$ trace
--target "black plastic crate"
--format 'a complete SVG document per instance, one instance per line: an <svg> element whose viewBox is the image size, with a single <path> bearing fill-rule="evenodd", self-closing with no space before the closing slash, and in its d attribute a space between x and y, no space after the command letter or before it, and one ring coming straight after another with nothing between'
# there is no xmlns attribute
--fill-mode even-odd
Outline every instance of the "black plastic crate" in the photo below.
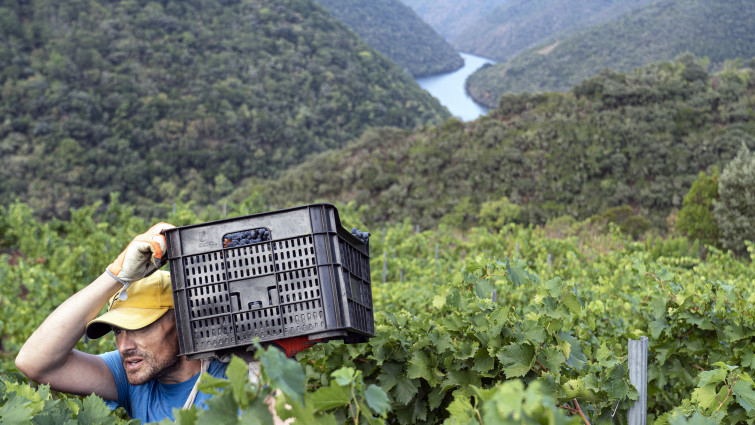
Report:
<svg viewBox="0 0 755 425"><path fill-rule="evenodd" d="M342 339L347 342L363 342L374 335L374 326L368 243L363 243L341 226L337 209L331 204L313 204L304 206L170 229L165 232L181 354L196 358L212 356L218 351L250 345L256 336L263 342L306 336L311 340ZM240 232L248 232L244 245L235 245L231 237Z"/></svg>

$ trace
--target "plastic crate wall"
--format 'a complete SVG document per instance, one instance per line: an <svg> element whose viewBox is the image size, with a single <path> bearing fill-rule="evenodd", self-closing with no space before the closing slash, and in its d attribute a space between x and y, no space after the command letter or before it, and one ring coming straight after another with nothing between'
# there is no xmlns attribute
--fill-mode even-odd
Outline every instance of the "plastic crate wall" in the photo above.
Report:
<svg viewBox="0 0 755 425"><path fill-rule="evenodd" d="M369 247L354 237L341 226L336 208L328 204L314 204L284 210L171 229L166 234L181 354L195 357L210 356L217 350L248 346L256 336L263 342L306 335L313 339L343 338L346 342L361 342L374 335L374 326L369 261ZM270 229L272 239L261 243L231 248L223 248L222 239L227 233L256 228Z"/></svg>

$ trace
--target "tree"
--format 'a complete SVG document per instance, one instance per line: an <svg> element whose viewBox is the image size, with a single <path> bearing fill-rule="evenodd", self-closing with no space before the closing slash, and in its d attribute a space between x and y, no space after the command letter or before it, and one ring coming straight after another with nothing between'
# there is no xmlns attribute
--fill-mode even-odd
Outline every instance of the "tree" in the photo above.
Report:
<svg viewBox="0 0 755 425"><path fill-rule="evenodd" d="M503 197L497 200L489 201L482 203L479 214L479 221L480 225L494 232L500 231L506 224L514 222L519 216L521 212L521 208L512 202L507 197Z"/></svg>
<svg viewBox="0 0 755 425"><path fill-rule="evenodd" d="M737 156L726 166L720 176L718 188L719 200L714 203L714 216L721 230L720 242L723 248L731 250L738 255L743 255L746 251L745 241L755 241L755 156L746 145L742 144Z"/></svg>
<svg viewBox="0 0 755 425"><path fill-rule="evenodd" d="M714 167L710 176L700 171L698 179L694 182L684 199L677 219L676 226L679 231L688 238L695 239L706 245L719 246L721 231L714 216L714 203L718 198L719 175L718 168Z"/></svg>

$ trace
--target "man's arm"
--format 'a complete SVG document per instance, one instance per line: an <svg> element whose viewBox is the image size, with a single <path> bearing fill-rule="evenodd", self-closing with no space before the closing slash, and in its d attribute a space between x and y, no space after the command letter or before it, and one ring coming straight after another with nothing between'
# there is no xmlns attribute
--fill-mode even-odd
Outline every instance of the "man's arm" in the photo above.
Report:
<svg viewBox="0 0 755 425"><path fill-rule="evenodd" d="M95 318L100 310L118 290L124 291L131 283L156 271L164 263L163 255L167 246L162 232L174 226L166 223L158 223L143 234L137 235L102 275L57 307L23 345L16 358L16 367L32 380L50 385L54 390L82 395L94 393L108 400L117 400L118 395L116 383L105 361L98 356L77 351L74 347L84 334L87 323Z"/></svg>
<svg viewBox="0 0 755 425"><path fill-rule="evenodd" d="M68 299L55 310L29 338L18 353L15 361L16 367L28 377L39 383L49 384L53 390L75 394L84 395L94 393L105 399L117 401L118 393L114 379L106 363L98 356L74 350L76 344L84 334L86 324L95 318L102 307L107 303L108 299L123 286L108 273L103 273L100 277Z"/></svg>

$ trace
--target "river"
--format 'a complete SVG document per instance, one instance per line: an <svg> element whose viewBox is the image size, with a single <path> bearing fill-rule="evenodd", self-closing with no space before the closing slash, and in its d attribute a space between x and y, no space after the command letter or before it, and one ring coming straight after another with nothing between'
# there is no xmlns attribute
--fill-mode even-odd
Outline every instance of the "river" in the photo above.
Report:
<svg viewBox="0 0 755 425"><path fill-rule="evenodd" d="M465 64L462 68L450 73L416 79L417 83L424 89L439 100L441 104L447 108L453 116L457 117L464 121L472 121L487 113L488 109L476 103L467 93L465 89L465 82L468 76L486 63L496 63L493 60L482 57L460 52Z"/></svg>

